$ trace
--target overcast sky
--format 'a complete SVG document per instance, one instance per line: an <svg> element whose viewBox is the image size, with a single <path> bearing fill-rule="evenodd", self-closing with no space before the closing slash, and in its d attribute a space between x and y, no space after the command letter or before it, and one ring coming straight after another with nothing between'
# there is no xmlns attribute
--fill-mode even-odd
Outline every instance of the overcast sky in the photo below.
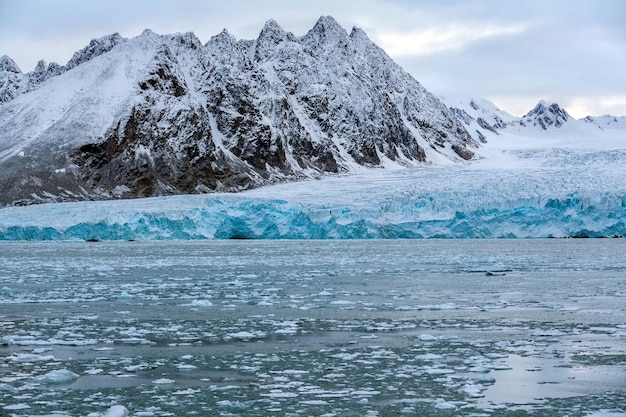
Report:
<svg viewBox="0 0 626 417"><path fill-rule="evenodd" d="M626 0L307 0L0 0L0 54L12 57L24 72L31 71L39 59L65 64L75 51L87 45L91 39L116 32L127 38L137 36L147 27L160 34L193 31L203 43L225 28L239 39L255 39L267 19L274 19L286 30L302 37L322 15L331 15L349 32L354 25L360 27L380 46L428 89L439 95L459 97L486 97L511 114L522 116L541 99L558 102L576 117L605 114L626 115Z"/></svg>

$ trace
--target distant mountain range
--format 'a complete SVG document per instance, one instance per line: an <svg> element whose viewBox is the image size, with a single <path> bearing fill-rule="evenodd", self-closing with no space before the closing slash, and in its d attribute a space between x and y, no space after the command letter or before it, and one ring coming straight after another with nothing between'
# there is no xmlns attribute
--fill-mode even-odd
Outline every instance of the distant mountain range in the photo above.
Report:
<svg viewBox="0 0 626 417"><path fill-rule="evenodd" d="M444 99L457 119L461 121L472 135L472 136L483 143L490 134L498 134L507 131L525 131L529 134L534 134L536 130L549 132L553 129L557 129L567 126L572 126L575 130L588 131L590 127L601 130L610 129L626 129L626 117L622 116L605 115L597 117L589 116L579 120L575 119L557 103L549 103L543 100L539 101L536 106L525 115L520 118L513 116L499 108L489 101L484 99L476 99L449 101Z"/></svg>
<svg viewBox="0 0 626 417"><path fill-rule="evenodd" d="M237 40L225 30L202 45L193 33L158 35L148 30L129 40L115 34L93 40L64 66L40 61L33 72L23 73L7 55L0 58L0 206L64 201L146 197L160 195L223 191L234 192L278 182L384 166L390 163L404 165L472 160L480 151L480 143L506 129L555 129L574 122L600 129L626 128L626 118L613 116L591 117L576 121L557 105L541 102L523 118L513 117L486 100L446 103L434 96L373 43L362 30L354 27L349 34L331 17L322 17L309 32L300 38L284 31L275 21L268 21L256 40Z"/></svg>

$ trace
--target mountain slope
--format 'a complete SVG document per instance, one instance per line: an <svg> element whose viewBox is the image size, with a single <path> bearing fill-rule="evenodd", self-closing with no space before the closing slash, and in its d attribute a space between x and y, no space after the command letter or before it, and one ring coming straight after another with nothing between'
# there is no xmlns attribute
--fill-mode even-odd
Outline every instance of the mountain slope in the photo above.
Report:
<svg viewBox="0 0 626 417"><path fill-rule="evenodd" d="M0 80L6 80L0 112L0 205L25 204L52 201L143 197L170 194L241 190L271 183L383 165L392 161L402 165L471 159L478 145L446 106L397 65L358 28L348 34L333 18L323 16L309 32L300 38L284 31L275 21L268 21L255 41L237 40L225 30L203 45L192 33L159 36L147 30L134 39L125 39L116 34L94 40L63 67L41 64L39 81L26 88L24 79L33 79L33 73L22 74L9 58L3 58Z"/></svg>
<svg viewBox="0 0 626 417"><path fill-rule="evenodd" d="M449 107L454 116L462 123L463 123L474 139L482 143L486 143L489 135L498 135L500 130L504 129L510 124L518 120L517 118L500 109L493 103L485 99L448 99L444 98L444 100Z"/></svg>

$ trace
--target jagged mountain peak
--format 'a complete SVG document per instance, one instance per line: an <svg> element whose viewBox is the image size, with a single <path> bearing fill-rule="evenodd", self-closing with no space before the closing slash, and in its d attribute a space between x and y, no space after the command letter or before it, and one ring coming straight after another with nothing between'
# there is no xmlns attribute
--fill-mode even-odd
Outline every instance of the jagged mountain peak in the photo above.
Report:
<svg viewBox="0 0 626 417"><path fill-rule="evenodd" d="M560 107L558 103L545 101L547 100L542 100L544 99L538 101L537 105L527 114L540 114L548 112L555 114L567 115L569 117L566 111Z"/></svg>
<svg viewBox="0 0 626 417"><path fill-rule="evenodd" d="M366 42L372 42L363 29L359 27L355 26L354 26L351 31L349 35L350 38L357 42L361 41Z"/></svg>
<svg viewBox="0 0 626 417"><path fill-rule="evenodd" d="M349 36L345 29L331 16L321 16L313 27L302 39L307 43L318 42L322 44L328 44L333 45L343 40L345 42Z"/></svg>
<svg viewBox="0 0 626 417"><path fill-rule="evenodd" d="M158 37L159 35L155 33L155 32L148 28L147 28L142 31L142 32L139 36L139 37L148 38Z"/></svg>
<svg viewBox="0 0 626 417"><path fill-rule="evenodd" d="M67 69L55 62L47 63L43 59L38 61L36 65L34 70L24 75L26 80L28 84L27 92L36 88L42 82L46 80L51 77L59 75Z"/></svg>
<svg viewBox="0 0 626 417"><path fill-rule="evenodd" d="M257 39L253 42L254 48L254 61L261 61L271 56L272 54L281 43L285 41L291 41L295 40L293 34L286 32L275 20L271 19L266 22Z"/></svg>
<svg viewBox="0 0 626 417"><path fill-rule="evenodd" d="M194 32L188 31L190 32L178 33L170 35L170 40L174 41L176 44L194 49L198 49L202 48L202 44L198 37L196 36Z"/></svg>
<svg viewBox="0 0 626 417"><path fill-rule="evenodd" d="M260 33L260 37L261 36L268 33L287 34L277 21L273 19L268 19L265 23L263 28Z"/></svg>
<svg viewBox="0 0 626 417"><path fill-rule="evenodd" d="M0 104L10 101L20 95L24 81L26 77L14 61L6 55L0 56Z"/></svg>
<svg viewBox="0 0 626 417"><path fill-rule="evenodd" d="M69 70L100 55L109 51L117 45L126 41L118 32L98 38L92 39L86 47L76 52L66 65L65 68Z"/></svg>
<svg viewBox="0 0 626 417"><path fill-rule="evenodd" d="M534 126L538 126L545 130L552 126L559 128L571 118L565 109L561 108L557 103L540 100L532 110L522 117L521 124L526 125L531 124Z"/></svg>
<svg viewBox="0 0 626 417"><path fill-rule="evenodd" d="M330 15L325 15L327 16L321 15L312 29L314 31L339 31L345 33L345 29Z"/></svg>
<svg viewBox="0 0 626 417"><path fill-rule="evenodd" d="M38 61L33 72L37 73L41 73L45 72L47 65L45 60L42 59Z"/></svg>
<svg viewBox="0 0 626 417"><path fill-rule="evenodd" d="M219 34L212 36L209 40L205 45L205 47L208 45L224 44L229 45L235 45L237 42L237 40L225 27Z"/></svg>
<svg viewBox="0 0 626 417"><path fill-rule="evenodd" d="M0 72L5 72L3 71L19 74L23 73L22 72L18 65L17 65L13 59L6 55L4 55L0 57Z"/></svg>

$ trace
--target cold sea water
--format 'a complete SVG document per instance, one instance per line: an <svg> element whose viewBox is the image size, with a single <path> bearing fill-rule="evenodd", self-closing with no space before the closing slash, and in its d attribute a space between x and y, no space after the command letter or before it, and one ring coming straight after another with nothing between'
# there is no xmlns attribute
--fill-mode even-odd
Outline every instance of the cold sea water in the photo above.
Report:
<svg viewBox="0 0 626 417"><path fill-rule="evenodd" d="M626 239L549 239L541 240L230 241L172 242L0 242L0 416L446 416L626 416Z"/></svg>

